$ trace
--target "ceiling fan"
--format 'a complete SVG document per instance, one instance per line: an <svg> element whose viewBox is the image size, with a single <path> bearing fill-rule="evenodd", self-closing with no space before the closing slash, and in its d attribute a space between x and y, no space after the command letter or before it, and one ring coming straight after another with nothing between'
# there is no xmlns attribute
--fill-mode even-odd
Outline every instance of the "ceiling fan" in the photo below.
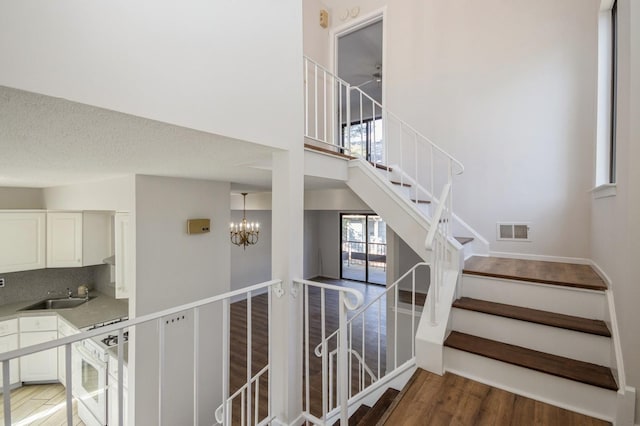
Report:
<svg viewBox="0 0 640 426"><path fill-rule="evenodd" d="M367 75L367 77L371 77L370 79L366 81L355 86L353 87L357 88L360 88L364 86L374 82L379 83L381 83L382 79L382 68L381 64L376 64L375 67L376 71L369 75Z"/></svg>

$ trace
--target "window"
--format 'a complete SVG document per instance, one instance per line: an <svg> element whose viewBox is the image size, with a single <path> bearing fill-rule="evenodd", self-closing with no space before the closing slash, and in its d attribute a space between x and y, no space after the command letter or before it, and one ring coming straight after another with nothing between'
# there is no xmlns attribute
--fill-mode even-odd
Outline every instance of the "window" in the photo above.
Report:
<svg viewBox="0 0 640 426"><path fill-rule="evenodd" d="M348 136L346 123L342 125L342 138L343 146L349 148L351 155L363 158L374 163L379 163L383 162L383 156L384 156L382 140L383 136L382 119L380 118L372 119L370 118L355 122L349 127L350 131Z"/></svg>
<svg viewBox="0 0 640 426"><path fill-rule="evenodd" d="M598 28L598 93L597 116L596 171L596 187L605 186L616 183L616 120L617 84L616 80L617 74L617 8L615 0L608 3L604 2L600 12Z"/></svg>

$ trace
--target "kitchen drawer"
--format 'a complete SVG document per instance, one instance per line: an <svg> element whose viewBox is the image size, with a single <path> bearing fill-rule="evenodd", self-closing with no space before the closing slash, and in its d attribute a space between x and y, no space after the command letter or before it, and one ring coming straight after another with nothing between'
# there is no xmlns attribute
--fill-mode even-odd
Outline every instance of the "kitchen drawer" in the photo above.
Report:
<svg viewBox="0 0 640 426"><path fill-rule="evenodd" d="M56 331L56 333L58 329L57 320L57 316L44 316L22 317L19 319L20 323L20 332L47 331Z"/></svg>
<svg viewBox="0 0 640 426"><path fill-rule="evenodd" d="M65 337L80 333L79 332L79 330L65 321L59 318L58 323L58 327L59 337Z"/></svg>
<svg viewBox="0 0 640 426"><path fill-rule="evenodd" d="M1 321L0 324L0 337L8 335L15 334L18 332L18 321L17 319L13 319L11 320Z"/></svg>

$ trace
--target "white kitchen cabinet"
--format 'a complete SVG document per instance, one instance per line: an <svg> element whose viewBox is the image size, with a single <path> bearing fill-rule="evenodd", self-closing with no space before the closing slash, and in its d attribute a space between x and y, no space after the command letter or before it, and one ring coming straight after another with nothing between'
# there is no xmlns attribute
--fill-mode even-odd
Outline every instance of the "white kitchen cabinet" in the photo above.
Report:
<svg viewBox="0 0 640 426"><path fill-rule="evenodd" d="M14 319L0 322L0 353L2 353L18 349L18 320ZM10 385L20 382L19 367L18 359L10 361ZM0 391L2 391L3 377L3 372L0 370Z"/></svg>
<svg viewBox="0 0 640 426"><path fill-rule="evenodd" d="M58 355L56 348L40 352L20 358L20 369L21 381L26 382L46 382L58 380L57 370L58 364ZM43 331L39 332L34 332L20 333L20 346L25 347L58 339L57 338L57 331Z"/></svg>
<svg viewBox="0 0 640 426"><path fill-rule="evenodd" d="M20 360L20 380L23 382L46 382L58 380L58 353L56 348L21 357ZM20 348L50 341L56 340L58 335L57 316L34 316L19 318L20 336Z"/></svg>
<svg viewBox="0 0 640 426"><path fill-rule="evenodd" d="M135 278L135 255L133 229L130 213L115 213L114 225L115 229L115 278L116 298L128 298L130 291L134 288Z"/></svg>
<svg viewBox="0 0 640 426"><path fill-rule="evenodd" d="M90 212L47 212L47 267L78 267L102 264L104 258L108 257L111 251L110 245L111 241L111 212Z"/></svg>
<svg viewBox="0 0 640 426"><path fill-rule="evenodd" d="M57 349L58 353L58 379L62 385L66 386L66 351L65 346L62 346ZM58 338L68 337L79 333L79 330L69 324L60 317L58 320Z"/></svg>
<svg viewBox="0 0 640 426"><path fill-rule="evenodd" d="M0 273L31 270L45 268L46 264L45 250L46 228L46 214L41 211L6 211L0 211Z"/></svg>

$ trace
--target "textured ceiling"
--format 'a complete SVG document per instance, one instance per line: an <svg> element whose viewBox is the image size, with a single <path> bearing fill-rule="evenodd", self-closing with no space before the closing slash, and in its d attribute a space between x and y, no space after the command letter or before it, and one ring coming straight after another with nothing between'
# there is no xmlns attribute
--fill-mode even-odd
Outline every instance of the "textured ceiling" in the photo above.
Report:
<svg viewBox="0 0 640 426"><path fill-rule="evenodd" d="M77 103L0 86L0 186L47 187L97 180L131 174L143 174L228 181L265 189L271 187L271 171L265 165L269 165L273 148L197 131Z"/></svg>

